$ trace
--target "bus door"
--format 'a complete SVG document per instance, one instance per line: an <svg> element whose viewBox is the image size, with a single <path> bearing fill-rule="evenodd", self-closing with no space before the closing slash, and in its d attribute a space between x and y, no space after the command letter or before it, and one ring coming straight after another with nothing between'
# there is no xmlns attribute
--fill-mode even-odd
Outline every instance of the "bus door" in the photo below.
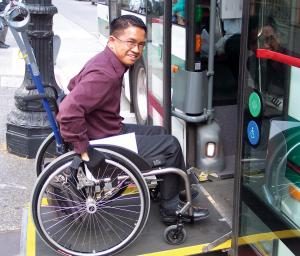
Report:
<svg viewBox="0 0 300 256"><path fill-rule="evenodd" d="M234 236L233 245L234 255L280 255L284 256L299 255L300 251L300 112L299 106L300 92L300 49L299 45L300 29L299 1L267 0L244 1L244 10L241 71L241 98L239 118L239 145L237 166L238 174L235 185L235 209L233 230Z"/></svg>
<svg viewBox="0 0 300 256"><path fill-rule="evenodd" d="M209 1L192 0L190 1L175 1L172 5L167 1L147 1L147 8L148 42L147 53L147 71L148 93L148 123L156 125L163 125L168 129L172 128L172 134L177 137L187 158L187 162L191 165L195 166L196 147L195 145L196 137L197 118L202 115L207 107L207 90L208 86L207 71L208 57L209 5ZM201 33L206 30L206 36L202 42ZM172 16L172 24L168 23L169 19L164 18ZM171 118L171 105L173 109ZM202 46L207 48L203 51ZM183 117L187 117L188 121Z"/></svg>
<svg viewBox="0 0 300 256"><path fill-rule="evenodd" d="M146 124L148 112L147 107L147 84L146 71L147 47L144 47L143 57L137 61L133 67L132 67L125 73L123 82L124 88L124 95L130 104L130 109L135 115L135 119L136 123L141 124ZM117 8L119 15L134 15L140 18L146 24L146 0L117 0Z"/></svg>
<svg viewBox="0 0 300 256"><path fill-rule="evenodd" d="M164 112L165 112L164 107L164 76L168 75L164 69L164 57L168 55L163 50L164 44L167 43L170 45L170 37L166 38L165 37L168 28L164 26L164 22L166 22L165 17L164 1L159 1L153 0L147 2L147 26L148 30L147 59L147 70L148 92L148 121L150 124L159 125L163 126Z"/></svg>

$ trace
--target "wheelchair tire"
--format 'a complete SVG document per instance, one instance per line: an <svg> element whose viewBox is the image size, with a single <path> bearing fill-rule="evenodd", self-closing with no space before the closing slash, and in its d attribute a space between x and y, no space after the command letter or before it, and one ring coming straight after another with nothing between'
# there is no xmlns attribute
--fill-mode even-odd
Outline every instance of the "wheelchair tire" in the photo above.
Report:
<svg viewBox="0 0 300 256"><path fill-rule="evenodd" d="M69 168L72 161L76 155L73 151L60 156L48 165L39 176L35 186L32 198L32 216L37 231L41 238L53 249L57 252L64 255L111 255L119 252L124 249L134 241L142 231L148 218L150 207L150 196L145 180L137 167L127 158L113 151L98 147L96 148L107 156L105 169L98 170L98 174L93 174L94 178L103 180L96 187L95 182L93 186L80 187L76 170Z"/></svg>
<svg viewBox="0 0 300 256"><path fill-rule="evenodd" d="M173 245L179 245L185 242L187 235L186 231L183 227L179 229L177 226L178 225L171 225L166 228L164 232L164 238L167 243Z"/></svg>
<svg viewBox="0 0 300 256"><path fill-rule="evenodd" d="M54 132L50 133L42 143L39 148L36 155L35 166L35 168L37 176L38 177L46 166L52 161L57 158L60 154L59 155L56 151L56 143L54 133L52 133Z"/></svg>

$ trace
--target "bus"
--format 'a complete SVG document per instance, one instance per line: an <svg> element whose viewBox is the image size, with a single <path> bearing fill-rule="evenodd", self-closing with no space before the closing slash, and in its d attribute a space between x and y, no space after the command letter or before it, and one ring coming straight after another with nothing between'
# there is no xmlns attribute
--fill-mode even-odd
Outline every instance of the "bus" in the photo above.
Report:
<svg viewBox="0 0 300 256"><path fill-rule="evenodd" d="M171 63L170 67L173 71L171 79L172 87L170 93L173 94L173 102L176 109L176 113L183 112L193 115L201 115L203 112L203 106L206 104L205 93L202 93L202 99L198 100L198 94L185 94L184 82L188 79L192 80L203 79L203 85L199 86L194 83L187 85L200 92L207 90L207 83L206 76L202 76L207 65L208 54L209 6L209 1L187 1L187 16L195 25L187 28L183 22L174 21L170 24L172 33L171 41L169 46L163 43L163 1L147 1L147 7L145 1L111 1L109 7L106 1L99 1L97 6L99 34L100 41L105 45L109 31L108 24L110 19L119 15L124 14L133 13L145 21L148 25L149 30L147 47L144 53L144 57L132 68L126 73L124 81L125 95L131 104L131 109L135 114L137 123L144 124L164 125L164 121L170 123L164 126L172 126L173 132L179 140L184 152L189 150L186 146L186 133L182 131L186 129L186 123L177 118L171 118L170 122L168 118L163 118L163 107L164 84L163 79L168 79L163 74L164 61L163 56L168 56L162 54L164 47L171 51ZM231 72L224 72L227 67L227 63L220 56L214 70L223 78L216 81L215 86L223 88L214 98L221 106L226 101L234 104L236 100L237 79L230 75L225 76ZM216 43L221 38L222 30L220 18L220 14L217 12L217 17L215 39ZM193 49L196 43L201 47L201 55L199 48L197 53L185 49ZM239 21L241 17L241 10L235 10L232 16L236 16ZM222 81L224 78L228 81L225 89ZM196 22L200 23L201 18L201 24L196 27ZM196 12L193 11L193 6L196 6ZM146 15L146 8L150 14ZM108 13L112 9L116 11ZM147 104L150 100L153 104ZM196 76L201 76L201 78L196 78ZM192 155L188 153L185 155Z"/></svg>
<svg viewBox="0 0 300 256"><path fill-rule="evenodd" d="M299 255L300 219L300 173L299 144L300 140L299 127L300 114L297 103L300 93L297 82L300 77L300 50L297 42L300 35L300 1L270 0L246 0L242 1L230 0L186 0L184 11L175 11L174 6L181 1L146 0L148 1L110 0L112 1L98 1L97 8L100 40L105 44L109 33L109 21L120 15L127 14L137 15L147 24L148 36L143 58L130 69L124 79L124 91L139 124L161 125L178 138L184 152L187 164L198 171L203 195L203 204L208 206L211 214L209 219L198 224L188 227L189 238L185 244L171 247L163 243L161 237L156 237L161 227L154 220L133 248L126 250L124 255L144 254L159 255L187 255L211 253L211 255ZM151 218L158 218L157 212L151 210ZM151 242L147 245L143 244L144 239Z"/></svg>

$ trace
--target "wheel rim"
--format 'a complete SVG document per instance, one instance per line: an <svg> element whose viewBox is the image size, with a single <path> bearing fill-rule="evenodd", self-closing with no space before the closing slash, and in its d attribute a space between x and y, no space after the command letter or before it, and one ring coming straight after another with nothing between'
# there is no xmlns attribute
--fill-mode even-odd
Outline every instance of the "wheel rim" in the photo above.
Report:
<svg viewBox="0 0 300 256"><path fill-rule="evenodd" d="M66 203L67 197L53 192L53 187L59 180L66 183L64 175L68 169L70 162L62 166L52 173L43 186L39 195L38 200L37 210L39 225L47 240L60 250L75 255L104 255L112 253L120 249L132 240L137 233L143 219L144 214L144 199L142 195L142 189L139 183L132 173L123 166L111 160L107 160L107 163L115 168L111 175L111 189L107 188L107 192L99 200L95 199L92 195L96 196L95 190L89 195L81 191L73 194L73 199L68 201L74 206L56 206L53 201L55 195L56 201L60 201ZM134 188L134 192L123 192L118 196L118 192L125 188ZM74 182L74 176L68 178L73 181L68 184L73 188L77 186ZM123 177L128 177L119 183L116 177ZM67 185L66 191L72 190ZM119 190L111 190L119 186ZM110 198L106 195L111 191ZM69 213L63 213L69 210ZM117 174L115 178L112 176ZM95 178L101 178L100 176ZM47 202L45 203L45 197Z"/></svg>
<svg viewBox="0 0 300 256"><path fill-rule="evenodd" d="M45 153L42 159L42 161L41 170L45 169L46 166L50 163L61 154L56 153L55 142L54 140L53 144L50 145L51 149L50 147Z"/></svg>
<svg viewBox="0 0 300 256"><path fill-rule="evenodd" d="M174 229L175 230L170 230L168 234L167 235L167 239L170 244L179 244L183 243L185 239L185 235L184 231L181 231L179 232Z"/></svg>
<svg viewBox="0 0 300 256"><path fill-rule="evenodd" d="M137 104L139 115L143 122L146 122L148 114L147 105L147 94L146 75L145 68L140 68L138 72L137 81Z"/></svg>
<svg viewBox="0 0 300 256"><path fill-rule="evenodd" d="M56 143L55 138L53 133L51 133L44 141L39 148L36 159L35 166L37 173L37 177L42 172L45 167L60 155L61 154L57 153L56 147Z"/></svg>

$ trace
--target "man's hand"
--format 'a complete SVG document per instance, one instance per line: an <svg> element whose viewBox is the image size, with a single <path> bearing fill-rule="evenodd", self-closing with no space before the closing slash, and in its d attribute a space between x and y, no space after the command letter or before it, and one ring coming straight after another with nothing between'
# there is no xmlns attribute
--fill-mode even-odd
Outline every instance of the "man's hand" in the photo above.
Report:
<svg viewBox="0 0 300 256"><path fill-rule="evenodd" d="M89 170L93 172L97 172L99 169L104 168L106 167L105 156L105 155L91 146L89 146L87 152L85 152L81 153L81 158L86 164Z"/></svg>
<svg viewBox="0 0 300 256"><path fill-rule="evenodd" d="M81 159L86 162L88 162L90 160L89 157L88 152L85 152L81 153Z"/></svg>

